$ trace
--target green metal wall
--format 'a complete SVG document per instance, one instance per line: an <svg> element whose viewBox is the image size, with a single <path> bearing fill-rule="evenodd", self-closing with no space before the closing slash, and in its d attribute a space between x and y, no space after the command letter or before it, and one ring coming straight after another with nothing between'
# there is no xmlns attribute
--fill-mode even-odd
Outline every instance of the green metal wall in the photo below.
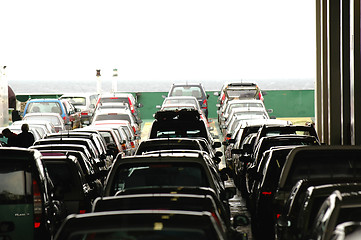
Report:
<svg viewBox="0 0 361 240"><path fill-rule="evenodd" d="M315 117L314 102L314 90L266 90L264 97L264 102L267 109L273 109L273 111L270 115L278 118L289 117ZM139 109L142 119L153 119L153 114L158 110L155 105L161 105L164 99L161 95L167 95L167 92L139 92L134 94L137 98L138 102L142 103L143 107ZM208 107L209 109L209 118L217 118L217 108L216 106L218 97L214 95L214 91L209 91ZM61 94L47 95L17 95L17 100L24 102L30 98L57 98L61 96Z"/></svg>

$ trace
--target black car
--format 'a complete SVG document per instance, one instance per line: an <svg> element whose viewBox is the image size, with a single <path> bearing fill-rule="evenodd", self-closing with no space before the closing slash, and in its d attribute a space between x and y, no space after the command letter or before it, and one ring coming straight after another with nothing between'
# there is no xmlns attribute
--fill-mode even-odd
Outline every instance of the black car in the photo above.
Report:
<svg viewBox="0 0 361 240"><path fill-rule="evenodd" d="M50 177L54 185L54 198L63 202L66 208L67 214L77 213L81 213L90 212L92 207L92 203L95 198L99 196L97 189L91 188L88 182L76 157L70 155L65 157L65 155L61 156L42 156L42 159L48 171Z"/></svg>
<svg viewBox="0 0 361 240"><path fill-rule="evenodd" d="M103 240L106 239L178 239L182 240L195 239L220 240L228 239L226 234L215 218L210 212L198 212L170 210L129 210L125 211L119 211L101 212L76 215L69 215L55 236L54 240L83 239Z"/></svg>
<svg viewBox="0 0 361 240"><path fill-rule="evenodd" d="M2 239L51 239L62 219L61 204L53 199L53 184L44 165L39 151L20 148L10 148L2 147L0 150L0 218L1 233L0 234Z"/></svg>
<svg viewBox="0 0 361 240"><path fill-rule="evenodd" d="M209 131L207 126L201 118L199 112L195 110L185 109L177 111L158 111L155 115L155 119L152 124L149 136L150 139L157 138L173 138L178 137L193 138L197 138L201 137L206 139L210 145L213 145L214 141Z"/></svg>

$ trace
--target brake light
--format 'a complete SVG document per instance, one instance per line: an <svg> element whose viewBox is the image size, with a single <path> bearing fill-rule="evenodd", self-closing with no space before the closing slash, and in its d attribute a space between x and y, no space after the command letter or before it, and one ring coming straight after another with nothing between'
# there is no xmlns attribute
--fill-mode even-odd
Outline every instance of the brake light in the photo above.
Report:
<svg viewBox="0 0 361 240"><path fill-rule="evenodd" d="M125 151L126 149L126 144L121 144L122 150Z"/></svg>
<svg viewBox="0 0 361 240"><path fill-rule="evenodd" d="M214 219L216 220L217 224L221 225L221 223L219 219L215 213L213 211L211 214Z"/></svg>
<svg viewBox="0 0 361 240"><path fill-rule="evenodd" d="M38 182L34 179L33 180L33 193L34 211L34 228L39 228L41 224L42 212L42 200L39 186Z"/></svg>
<svg viewBox="0 0 361 240"><path fill-rule="evenodd" d="M207 109L207 99L205 99L202 104L202 108L205 109Z"/></svg>
<svg viewBox="0 0 361 240"><path fill-rule="evenodd" d="M79 210L79 214L82 214L86 213L86 210Z"/></svg>
<svg viewBox="0 0 361 240"><path fill-rule="evenodd" d="M112 97L109 99L118 99L118 97Z"/></svg>
<svg viewBox="0 0 361 240"><path fill-rule="evenodd" d="M133 114L135 112L133 104L132 104L130 99L128 96L128 100L131 111Z"/></svg>
<svg viewBox="0 0 361 240"><path fill-rule="evenodd" d="M88 112L81 112L81 114L82 116L87 115L88 115Z"/></svg>
<svg viewBox="0 0 361 240"><path fill-rule="evenodd" d="M276 218L278 219L281 215L282 214L276 214Z"/></svg>
<svg viewBox="0 0 361 240"><path fill-rule="evenodd" d="M135 148L135 145L133 141L131 141L130 144L131 144L131 148Z"/></svg>
<svg viewBox="0 0 361 240"><path fill-rule="evenodd" d="M271 192L262 192L262 195L271 195L273 193Z"/></svg>
<svg viewBox="0 0 361 240"><path fill-rule="evenodd" d="M136 133L136 129L133 125L132 127L135 134Z"/></svg>

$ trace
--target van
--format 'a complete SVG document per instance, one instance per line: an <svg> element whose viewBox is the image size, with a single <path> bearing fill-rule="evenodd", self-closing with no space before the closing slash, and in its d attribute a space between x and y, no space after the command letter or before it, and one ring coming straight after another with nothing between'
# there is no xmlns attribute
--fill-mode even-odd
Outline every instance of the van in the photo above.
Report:
<svg viewBox="0 0 361 240"><path fill-rule="evenodd" d="M0 239L9 239L16 240L25 239L29 240L36 239L51 239L62 219L61 211L62 207L61 203L53 200L51 194L53 186L41 159L40 151L21 148L6 148L4 147L0 149L0 224L1 228Z"/></svg>

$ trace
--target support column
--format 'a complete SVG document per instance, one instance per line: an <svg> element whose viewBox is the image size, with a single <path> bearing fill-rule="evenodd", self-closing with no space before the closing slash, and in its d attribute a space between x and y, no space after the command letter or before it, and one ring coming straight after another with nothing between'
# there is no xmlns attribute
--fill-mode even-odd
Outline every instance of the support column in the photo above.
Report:
<svg viewBox="0 0 361 240"><path fill-rule="evenodd" d="M333 0L328 2L327 7L327 72L328 70L327 79L327 83L324 84L327 86L327 98L328 136L329 134L328 144L333 145L341 145L341 97L340 64L340 0ZM322 81L326 81L325 77Z"/></svg>

